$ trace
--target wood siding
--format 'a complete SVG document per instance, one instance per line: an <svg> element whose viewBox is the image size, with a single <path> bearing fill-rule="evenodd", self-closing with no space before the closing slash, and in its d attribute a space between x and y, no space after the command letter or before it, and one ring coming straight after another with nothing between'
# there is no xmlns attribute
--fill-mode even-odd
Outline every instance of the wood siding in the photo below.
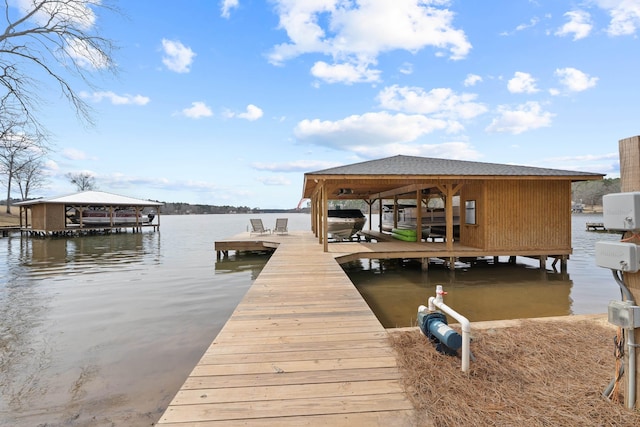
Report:
<svg viewBox="0 0 640 427"><path fill-rule="evenodd" d="M570 210L571 182L564 180L547 180L543 181L529 180L501 180L467 185L463 188L462 204L466 200L477 200L476 208L477 226L462 226L461 235L461 243L465 245L490 250L528 250L544 249L549 251L558 250L571 250L571 217Z"/></svg>
<svg viewBox="0 0 640 427"><path fill-rule="evenodd" d="M460 244L480 248L484 248L486 244L486 232L487 226L483 226L486 216L486 197L485 186L481 183L466 184L462 187L460 196ZM466 202L472 200L476 201L476 225L470 225L466 224L466 210L465 208Z"/></svg>
<svg viewBox="0 0 640 427"><path fill-rule="evenodd" d="M65 210L63 205L57 204L39 204L31 206L31 220L33 229L48 231L63 230L65 229Z"/></svg>

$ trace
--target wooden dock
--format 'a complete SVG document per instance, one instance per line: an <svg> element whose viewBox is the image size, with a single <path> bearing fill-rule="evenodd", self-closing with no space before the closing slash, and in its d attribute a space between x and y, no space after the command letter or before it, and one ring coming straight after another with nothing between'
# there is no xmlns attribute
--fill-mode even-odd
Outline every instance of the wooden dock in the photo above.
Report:
<svg viewBox="0 0 640 427"><path fill-rule="evenodd" d="M604 225L604 223L586 223L586 230L589 231L597 231L606 232L607 230Z"/></svg>
<svg viewBox="0 0 640 427"><path fill-rule="evenodd" d="M176 395L158 423L161 427L279 426L416 426L415 413L400 384L400 374L386 332L334 258L335 254L325 252L311 232L291 232L285 235L245 236L215 243L217 252L239 249L278 247L226 324Z"/></svg>

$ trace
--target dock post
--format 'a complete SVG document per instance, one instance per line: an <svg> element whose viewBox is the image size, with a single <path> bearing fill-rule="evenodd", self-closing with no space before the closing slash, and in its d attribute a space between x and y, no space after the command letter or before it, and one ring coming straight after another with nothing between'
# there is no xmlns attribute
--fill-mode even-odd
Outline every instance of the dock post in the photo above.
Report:
<svg viewBox="0 0 640 427"><path fill-rule="evenodd" d="M640 135L619 140L620 174L621 192L633 192L640 191ZM640 357L637 357L638 347L631 347L625 353L625 362L628 366L628 361L632 351L635 361L636 377L632 379L625 375L625 402L628 408L638 408L639 400L637 390L640 390L640 361ZM624 282L636 302L640 300L640 272L634 273L624 273ZM629 381L635 381L635 396L629 396ZM640 328L636 328L633 332L636 343L640 342ZM627 232L625 238L633 237L633 233Z"/></svg>
<svg viewBox="0 0 640 427"><path fill-rule="evenodd" d="M422 263L421 267L422 271L428 271L429 263L429 259L427 256L426 258L422 258Z"/></svg>
<svg viewBox="0 0 640 427"><path fill-rule="evenodd" d="M546 265L547 257L546 255L542 255L538 257L540 258L539 259L540 269L546 269Z"/></svg>

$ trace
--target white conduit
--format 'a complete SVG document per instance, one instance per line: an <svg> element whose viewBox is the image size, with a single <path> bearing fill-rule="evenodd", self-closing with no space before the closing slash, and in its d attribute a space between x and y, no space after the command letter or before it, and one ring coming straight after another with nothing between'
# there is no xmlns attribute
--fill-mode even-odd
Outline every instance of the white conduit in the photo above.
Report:
<svg viewBox="0 0 640 427"><path fill-rule="evenodd" d="M466 372L469 370L470 362L470 345L471 339L470 335L471 331L470 327L470 323L468 319L458 313L443 302L443 298L444 292L441 285L437 285L436 290L436 297L429 297L428 302L428 310L432 312L437 308L448 314L460 323L462 332L462 352L461 356L462 360L462 372Z"/></svg>

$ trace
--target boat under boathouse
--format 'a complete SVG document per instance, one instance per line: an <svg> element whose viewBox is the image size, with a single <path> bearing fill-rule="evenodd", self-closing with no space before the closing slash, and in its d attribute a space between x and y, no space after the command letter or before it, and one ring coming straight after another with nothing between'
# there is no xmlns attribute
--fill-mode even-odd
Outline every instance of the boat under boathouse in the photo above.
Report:
<svg viewBox="0 0 640 427"><path fill-rule="evenodd" d="M101 233L124 231L141 232L145 227L157 231L160 225L160 209L163 203L117 195L111 193L96 191L85 191L69 195L57 197L37 199L15 203L20 209L20 229L22 233L37 236L56 236Z"/></svg>
<svg viewBox="0 0 640 427"><path fill-rule="evenodd" d="M523 166L398 155L304 174L303 198L311 200L311 228L325 252L331 252L328 225L330 205L339 205L346 200L361 199L369 206L369 230L363 230L360 234L379 243L364 244L363 250L349 249L350 255L338 261L345 262L358 258L419 258L427 267L430 257L444 259L452 268L456 260L508 256L512 259L521 256L540 259L541 268L549 257L561 261L564 268L572 251L571 240L571 182L603 179L604 174ZM410 201L416 207L413 222L415 241L404 242L382 227L384 207L393 206L393 219L392 230L406 229L406 224L398 225L398 208ZM439 240L429 239L431 227L424 227L428 214L427 208L432 197L443 201L442 224L438 231ZM371 215L377 204L380 228L371 230ZM454 214L454 198L459 207ZM350 245L350 243L331 243L331 245Z"/></svg>

